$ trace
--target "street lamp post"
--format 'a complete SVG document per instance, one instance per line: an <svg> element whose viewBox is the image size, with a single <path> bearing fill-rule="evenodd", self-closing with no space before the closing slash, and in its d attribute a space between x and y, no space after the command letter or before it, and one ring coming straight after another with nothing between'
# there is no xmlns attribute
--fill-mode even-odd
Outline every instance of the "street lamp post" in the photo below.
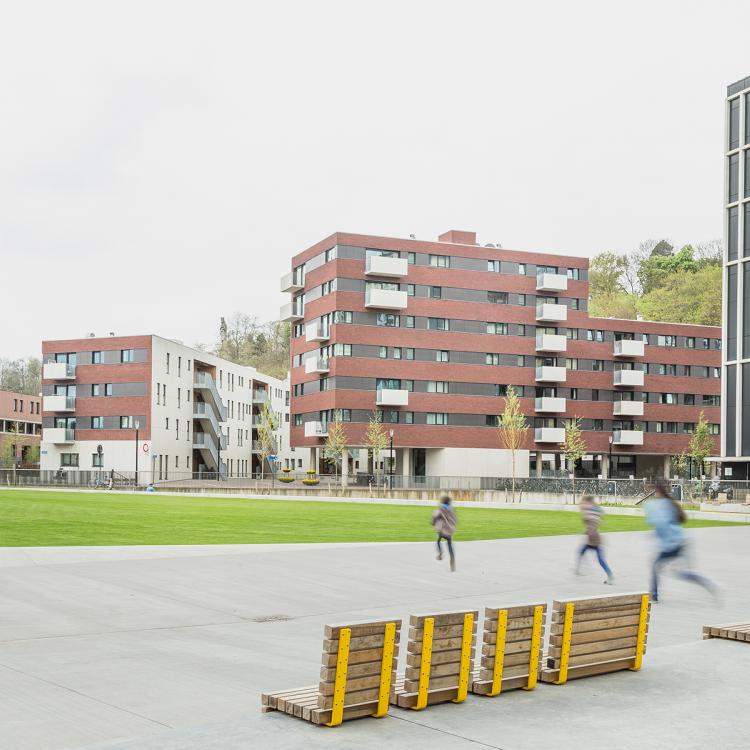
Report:
<svg viewBox="0 0 750 750"><path fill-rule="evenodd" d="M613 437L611 434L608 439L609 445L609 453L608 474L609 478L612 478L612 453Z"/></svg>
<svg viewBox="0 0 750 750"><path fill-rule="evenodd" d="M135 430L135 474L134 485L137 490L138 484L138 472L139 450L139 431L140 423L137 419L134 424Z"/></svg>
<svg viewBox="0 0 750 750"><path fill-rule="evenodd" d="M394 460L393 449L393 445L394 431L392 428L389 433L390 443L390 455L389 462L390 460L389 475L389 489L393 489Z"/></svg>

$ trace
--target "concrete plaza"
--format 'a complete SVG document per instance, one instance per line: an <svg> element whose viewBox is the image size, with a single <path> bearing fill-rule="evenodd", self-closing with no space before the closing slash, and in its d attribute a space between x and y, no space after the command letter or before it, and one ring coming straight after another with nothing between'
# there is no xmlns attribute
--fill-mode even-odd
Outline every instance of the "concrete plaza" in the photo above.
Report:
<svg viewBox="0 0 750 750"><path fill-rule="evenodd" d="M535 692L516 691L491 699L472 696L461 706L449 704L415 712L394 709L386 719L352 721L336 729L320 728L278 713L260 715L260 692L316 683L324 623L407 615L411 612L468 607L645 589L652 541L646 533L613 533L605 540L617 583L609 589L591 562L587 575L576 579L571 572L576 536L458 543L458 571L452 575L427 543L392 544L94 548L0 548L0 745L11 750L94 748L202 750L252 748L487 748L519 750L547 745L557 748L740 748L750 744L746 680L750 669L750 644L701 639L702 624L750 619L750 586L747 579L750 526L692 530L696 567L722 585L724 605L720 610L702 590L666 576L661 601L653 606L649 646L642 670L573 681L565 686L540 685Z"/></svg>

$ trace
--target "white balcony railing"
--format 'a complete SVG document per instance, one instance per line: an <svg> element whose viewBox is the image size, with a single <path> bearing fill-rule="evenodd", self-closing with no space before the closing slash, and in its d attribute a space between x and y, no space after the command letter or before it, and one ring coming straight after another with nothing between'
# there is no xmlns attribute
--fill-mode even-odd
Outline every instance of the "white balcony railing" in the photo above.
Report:
<svg viewBox="0 0 750 750"><path fill-rule="evenodd" d="M643 432L639 430L613 430L613 445L643 446Z"/></svg>
<svg viewBox="0 0 750 750"><path fill-rule="evenodd" d="M280 286L280 290L282 293L299 291L305 287L298 279L298 275L293 272L289 272L281 277Z"/></svg>
<svg viewBox="0 0 750 750"><path fill-rule="evenodd" d="M329 332L327 328L321 325L322 324L318 321L307 324L305 329L306 333L306 342L322 342L329 339Z"/></svg>
<svg viewBox="0 0 750 750"><path fill-rule="evenodd" d="M402 277L407 275L408 271L408 266L407 259L403 258L383 256L371 256L367 258L365 274L388 277Z"/></svg>
<svg viewBox="0 0 750 750"><path fill-rule="evenodd" d="M285 322L292 322L301 320L304 315L300 312L300 308L295 303L291 302L281 306L279 316L279 320Z"/></svg>
<svg viewBox="0 0 750 750"><path fill-rule="evenodd" d="M327 424L322 423L319 421L304 422L304 433L305 437L327 437L328 433L327 428Z"/></svg>
<svg viewBox="0 0 750 750"><path fill-rule="evenodd" d="M325 373L329 372L329 360L326 358L317 357L313 356L306 359L305 362L305 371L307 374L318 373Z"/></svg>
<svg viewBox="0 0 750 750"><path fill-rule="evenodd" d="M54 444L64 444L73 443L75 440L75 430L67 428L44 428L42 431L42 442Z"/></svg>
<svg viewBox="0 0 750 750"><path fill-rule="evenodd" d="M614 372L614 385L624 387L642 387L644 384L644 373L640 370L620 370Z"/></svg>
<svg viewBox="0 0 750 750"><path fill-rule="evenodd" d="M542 333L536 335L536 350L540 351L561 353L567 351L567 340L566 336L558 334L540 334Z"/></svg>
<svg viewBox="0 0 750 750"><path fill-rule="evenodd" d="M399 310L406 309L408 300L406 291L373 288L369 288L366 292L365 306L369 308L388 309Z"/></svg>
<svg viewBox="0 0 750 750"><path fill-rule="evenodd" d="M53 362L44 363L43 370L43 378L50 380L70 380L75 378L75 374L76 366L72 364Z"/></svg>
<svg viewBox="0 0 750 750"><path fill-rule="evenodd" d="M614 342L613 355L617 357L640 357L644 356L645 347L643 341L631 340L618 340Z"/></svg>
<svg viewBox="0 0 750 750"><path fill-rule="evenodd" d="M643 416L644 412L644 403L641 401L614 401L613 406L613 416Z"/></svg>
<svg viewBox="0 0 750 750"><path fill-rule="evenodd" d="M402 389L378 389L376 393L376 405L381 406L408 406L409 391Z"/></svg>
<svg viewBox="0 0 750 750"><path fill-rule="evenodd" d="M551 303L539 303L536 307L536 320L540 322L563 322L567 321L568 308L564 305Z"/></svg>
<svg viewBox="0 0 750 750"><path fill-rule="evenodd" d="M566 275L542 272L537 274L537 283L536 287L537 291L554 292L562 292L567 291L568 280Z"/></svg>
<svg viewBox="0 0 750 750"><path fill-rule="evenodd" d="M536 367L535 380L541 382L566 382L566 367L545 365Z"/></svg>
<svg viewBox="0 0 750 750"><path fill-rule="evenodd" d="M534 435L536 442L547 443L563 443L565 440L565 429L563 428L541 427L543 428L535 428Z"/></svg>
<svg viewBox="0 0 750 750"><path fill-rule="evenodd" d="M551 412L560 413L565 411L566 407L566 398L562 397L537 397L535 400L535 410L538 412Z"/></svg>
<svg viewBox="0 0 750 750"><path fill-rule="evenodd" d="M71 412L75 410L75 402L76 400L74 396L58 395L49 395L43 397L43 410L49 412Z"/></svg>

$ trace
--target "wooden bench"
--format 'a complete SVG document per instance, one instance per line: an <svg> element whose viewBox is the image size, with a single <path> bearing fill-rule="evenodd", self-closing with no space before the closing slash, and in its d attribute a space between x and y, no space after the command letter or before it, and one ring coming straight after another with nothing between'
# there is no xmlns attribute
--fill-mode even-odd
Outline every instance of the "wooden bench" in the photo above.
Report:
<svg viewBox="0 0 750 750"><path fill-rule="evenodd" d="M737 623L703 627L703 639L717 638L750 642L750 621L743 623Z"/></svg>
<svg viewBox="0 0 750 750"><path fill-rule="evenodd" d="M458 703L466 699L470 685L478 615L478 611L455 611L411 616L407 649L407 664L404 676L398 680L392 702L399 707L420 710L432 704L450 701Z"/></svg>
<svg viewBox="0 0 750 750"><path fill-rule="evenodd" d="M650 598L645 592L620 595L570 599L553 602L550 626L550 640L541 675L542 682L563 684L569 679L628 669L634 671L640 669L646 644L650 607Z"/></svg>
<svg viewBox="0 0 750 750"><path fill-rule="evenodd" d="M400 619L325 626L320 681L318 685L265 694L261 696L261 712L278 710L317 724L336 726L346 720L368 716L379 718L387 714L395 686L395 673L401 625Z"/></svg>
<svg viewBox="0 0 750 750"><path fill-rule="evenodd" d="M546 604L537 603L503 608L485 608L484 628L480 667L474 674L471 687L472 693L496 697L502 690L519 689L533 689L536 685L541 662Z"/></svg>

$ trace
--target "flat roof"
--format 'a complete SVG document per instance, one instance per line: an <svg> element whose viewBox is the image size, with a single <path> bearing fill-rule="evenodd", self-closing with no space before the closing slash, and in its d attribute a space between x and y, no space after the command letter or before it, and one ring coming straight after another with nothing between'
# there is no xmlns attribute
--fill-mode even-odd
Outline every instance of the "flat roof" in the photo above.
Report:
<svg viewBox="0 0 750 750"><path fill-rule="evenodd" d="M748 76L727 86L727 96L730 97L746 89L750 88L750 76Z"/></svg>

